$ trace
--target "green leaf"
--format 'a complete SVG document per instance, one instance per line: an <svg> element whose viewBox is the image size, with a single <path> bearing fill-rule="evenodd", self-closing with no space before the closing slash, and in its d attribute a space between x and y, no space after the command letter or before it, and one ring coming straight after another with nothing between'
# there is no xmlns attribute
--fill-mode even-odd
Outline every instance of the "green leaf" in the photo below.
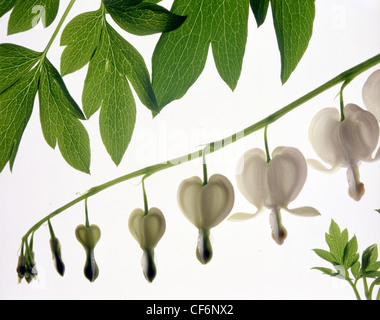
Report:
<svg viewBox="0 0 380 320"><path fill-rule="evenodd" d="M325 250L321 249L313 249L313 250L318 256L327 261L333 264L334 265L338 265L340 264L339 261L337 261L336 257L329 252Z"/></svg>
<svg viewBox="0 0 380 320"><path fill-rule="evenodd" d="M132 137L136 118L136 110L134 98L126 77L131 74L136 67L142 70L144 69L141 65L142 58L138 59L137 51L116 32L110 25L106 24L102 32L100 42L94 56L91 60L83 91L83 105L84 111L88 118L96 112L101 107L99 122L100 122L100 131L103 142L112 159L117 166L120 163ZM132 61L133 57L140 61L140 65L133 65L139 61ZM137 81L136 77L132 78Z"/></svg>
<svg viewBox="0 0 380 320"><path fill-rule="evenodd" d="M9 11L13 8L17 0L0 0L0 18Z"/></svg>
<svg viewBox="0 0 380 320"><path fill-rule="evenodd" d="M240 75L247 38L249 6L249 0L215 0L211 1L195 0L175 0L172 7L171 12L181 16L187 16L185 22L177 29L168 33L163 33L155 49L152 60L153 70L153 85L160 108L162 108L169 103L184 96L203 71L206 61L210 44L212 45L213 54L216 66L220 76L229 86L233 90L236 86Z"/></svg>
<svg viewBox="0 0 380 320"><path fill-rule="evenodd" d="M328 268L320 267L315 267L311 269L315 269L320 271L327 275L331 276L332 277L336 277L339 273Z"/></svg>
<svg viewBox="0 0 380 320"><path fill-rule="evenodd" d="M334 256L339 264L343 265L344 263L344 251L346 246L348 242L348 233L347 229L346 229L341 232L339 227L334 220L332 220L330 226L328 235L326 232L325 238L326 242L328 245L330 249L330 253Z"/></svg>
<svg viewBox="0 0 380 320"><path fill-rule="evenodd" d="M54 20L58 12L59 6L59 0L23 0L16 2L13 10L10 16L8 26L8 35L26 31L31 29L37 25L41 20L44 27L48 27Z"/></svg>
<svg viewBox="0 0 380 320"><path fill-rule="evenodd" d="M378 251L377 244L373 244L363 251L362 256L362 265L361 272L377 271L380 267L380 262L377 262L378 255Z"/></svg>
<svg viewBox="0 0 380 320"><path fill-rule="evenodd" d="M70 95L59 73L49 61L45 59L42 67L39 90L40 116L41 124L44 136L48 144L53 148L58 144L60 151L66 162L76 169L86 173L90 173L90 148L89 137L85 128L79 119L84 119L82 112Z"/></svg>
<svg viewBox="0 0 380 320"><path fill-rule="evenodd" d="M269 5L269 0L250 0L250 2L251 8L254 14L257 24L258 28L259 27L264 23L267 13Z"/></svg>
<svg viewBox="0 0 380 320"><path fill-rule="evenodd" d="M350 267L359 260L359 257L357 240L357 239L355 235L347 244L344 249L343 260L343 264L346 269L352 268Z"/></svg>
<svg viewBox="0 0 380 320"><path fill-rule="evenodd" d="M352 265L351 270L351 271L355 279L359 279L361 274L360 271L360 266L361 266L359 261L357 261Z"/></svg>
<svg viewBox="0 0 380 320"><path fill-rule="evenodd" d="M31 115L38 86L38 78L39 72L33 69L15 82L12 86L2 93L0 95L0 169L0 173L8 162L12 171L15 159L22 136Z"/></svg>
<svg viewBox="0 0 380 320"><path fill-rule="evenodd" d="M307 48L312 35L315 12L315 0L271 0L273 19L279 49L281 56L281 77L282 83L285 83L297 66Z"/></svg>
<svg viewBox="0 0 380 320"><path fill-rule="evenodd" d="M99 42L102 26L102 10L97 10L99 11L87 12L79 15L69 22L62 33L61 40L61 46L66 46L61 57L61 74L63 76L76 71L80 69L89 63Z"/></svg>
<svg viewBox="0 0 380 320"><path fill-rule="evenodd" d="M112 1L112 3L108 4L109 1L104 1L107 10L117 24L123 29L130 33L138 35L147 35L151 34L171 31L176 29L183 23L186 18L172 13L166 9L156 4L148 2L143 2L134 6L127 6L122 2L118 2Z"/></svg>
<svg viewBox="0 0 380 320"><path fill-rule="evenodd" d="M26 48L13 44L0 44L0 94L11 86L19 79L27 73L37 62L41 56L41 53L36 52Z"/></svg>

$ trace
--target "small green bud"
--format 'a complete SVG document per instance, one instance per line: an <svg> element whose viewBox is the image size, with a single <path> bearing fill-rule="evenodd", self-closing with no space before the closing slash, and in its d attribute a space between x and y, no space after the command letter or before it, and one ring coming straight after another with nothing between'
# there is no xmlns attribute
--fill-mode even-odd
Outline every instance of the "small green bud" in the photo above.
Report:
<svg viewBox="0 0 380 320"><path fill-rule="evenodd" d="M53 259L55 263L55 267L58 273L62 276L64 276L65 270L65 266L61 256L61 247L60 243L58 239L54 237L50 239L50 245L53 257Z"/></svg>
<svg viewBox="0 0 380 320"><path fill-rule="evenodd" d="M26 262L26 258L23 253L19 256L18 263L16 270L18 275L19 283L21 282L21 281L25 276L27 269Z"/></svg>

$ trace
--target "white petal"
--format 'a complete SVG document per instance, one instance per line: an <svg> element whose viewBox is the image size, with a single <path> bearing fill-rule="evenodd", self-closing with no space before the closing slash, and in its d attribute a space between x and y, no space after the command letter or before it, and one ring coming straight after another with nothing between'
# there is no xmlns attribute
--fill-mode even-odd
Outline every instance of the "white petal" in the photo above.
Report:
<svg viewBox="0 0 380 320"><path fill-rule="evenodd" d="M157 244L164 234L166 229L166 223L165 218L162 212L158 208L154 208L149 209L148 214L143 217L142 222L142 227L144 238L144 249L153 249Z"/></svg>
<svg viewBox="0 0 380 320"><path fill-rule="evenodd" d="M133 210L129 218L128 222L128 226L130 231L132 235L140 245L143 249L144 245L144 238L142 226L142 220L144 216L144 210L143 210L139 208L134 210Z"/></svg>
<svg viewBox="0 0 380 320"><path fill-rule="evenodd" d="M279 210L277 209L273 209L271 213L269 218L270 220L270 224L272 231L272 237L276 242L278 245L282 245L287 236L287 231L282 224L281 219L281 214Z"/></svg>
<svg viewBox="0 0 380 320"><path fill-rule="evenodd" d="M341 141L346 151L349 158L358 161L367 159L374 151L377 146L379 138L379 125L373 114L365 110L354 104L347 104L344 110L345 120L341 124L339 130Z"/></svg>
<svg viewBox="0 0 380 320"><path fill-rule="evenodd" d="M216 226L224 220L229 214L233 208L235 196L233 187L231 183L225 176L218 174L213 174L209 179L207 185L203 186L201 192L200 200L201 216L202 220L201 225L203 229L208 230Z"/></svg>
<svg viewBox="0 0 380 320"><path fill-rule="evenodd" d="M331 173L331 174L339 170L339 167L333 167L329 168L325 167L322 163L315 159L306 159L306 161L309 166L315 170L316 170L327 173Z"/></svg>
<svg viewBox="0 0 380 320"><path fill-rule="evenodd" d="M380 122L380 70L377 70L371 74L365 83L362 90L362 95L364 103L367 109L376 117L378 122Z"/></svg>
<svg viewBox="0 0 380 320"><path fill-rule="evenodd" d="M298 196L304 185L307 175L307 166L305 158L298 149L291 147L277 147L273 152L272 160L269 162L268 175L268 187L270 196L270 200L265 204L267 207L276 206L285 207Z"/></svg>
<svg viewBox="0 0 380 320"><path fill-rule="evenodd" d="M240 191L247 200L258 208L262 208L264 201L268 198L267 179L267 171L268 165L266 161L266 156L263 150L255 148L248 151L239 159L236 172L236 177L237 185Z"/></svg>
<svg viewBox="0 0 380 320"><path fill-rule="evenodd" d="M286 211L290 213L298 216L307 217L312 217L319 216L321 215L319 211L316 209L312 207L308 206L303 206L305 207L293 208L295 209L284 208Z"/></svg>
<svg viewBox="0 0 380 320"><path fill-rule="evenodd" d="M232 215L228 218L228 221L236 222L240 222L244 221L249 220L255 217L260 213L263 211L261 210L259 210L255 213L244 213L242 212L236 213Z"/></svg>
<svg viewBox="0 0 380 320"><path fill-rule="evenodd" d="M317 155L324 161L334 167L338 166L345 162L346 157L344 149L341 143L339 134L340 116L339 111L334 108L326 108L319 111L312 120L309 131L309 139Z"/></svg>
<svg viewBox="0 0 380 320"><path fill-rule="evenodd" d="M177 201L181 211L189 221L199 229L202 225L201 224L202 220L201 215L200 201L201 191L203 183L199 177L193 177L182 181L178 189L177 196Z"/></svg>
<svg viewBox="0 0 380 320"><path fill-rule="evenodd" d="M372 159L371 157L366 159L365 161L368 162L374 162L379 160L380 158L380 148L379 148L376 153L376 154Z"/></svg>
<svg viewBox="0 0 380 320"><path fill-rule="evenodd" d="M354 199L355 201L359 201L361 199L365 192L364 184L360 182L360 176L358 166L357 164L353 163L348 167L347 172L347 179L349 186L349 190L348 192L350 197Z"/></svg>

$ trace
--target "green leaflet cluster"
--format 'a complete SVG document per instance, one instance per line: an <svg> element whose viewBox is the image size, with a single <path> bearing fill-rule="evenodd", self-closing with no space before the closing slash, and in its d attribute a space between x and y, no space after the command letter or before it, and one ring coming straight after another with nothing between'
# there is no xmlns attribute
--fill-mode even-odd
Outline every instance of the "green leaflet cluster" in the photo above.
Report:
<svg viewBox="0 0 380 320"><path fill-rule="evenodd" d="M370 246L364 250L361 256L361 262L359 261L360 255L358 252L358 245L356 236L353 236L349 241L349 237L347 229L341 231L337 223L332 219L329 230L329 233L325 233L325 239L330 251L319 249L314 249L314 251L318 256L332 264L335 270L323 267L318 267L312 268L319 270L327 275L348 281L353 288L358 299L360 298L358 291L357 293L356 285L359 280L362 279L364 284L365 295L367 299L371 299L373 290L376 285L380 285L380 261L378 261L378 249L376 244ZM368 287L367 278L372 278L374 279L370 287Z"/></svg>
<svg viewBox="0 0 380 320"><path fill-rule="evenodd" d="M157 4L161 0L102 0L99 10L80 14L67 24L62 34L61 43L65 48L61 58L60 74L46 58L48 51L68 12L67 10L44 52L39 53L14 45L1 45L0 79L4 80L0 86L0 101L2 118L0 122L0 140L5 142L0 146L0 171L9 162L12 168L19 145L33 108L34 95L39 92L41 124L46 141L53 148L58 144L64 158L73 167L84 172L90 172L90 159L89 138L81 120L87 120L100 109L99 128L105 148L116 165L120 164L132 137L136 118L136 103L133 95L132 87L141 102L155 116L169 103L184 96L203 71L210 45L219 75L233 91L236 87L241 73L248 32L249 8L253 12L258 26L264 23L270 3L281 59L281 81L286 82L305 52L311 37L315 11L314 0L204 0L175 0L170 11ZM8 35L33 29L41 20L44 27L50 26L56 18L60 4L59 0L0 0L0 18L11 10L8 26ZM152 79L141 54L115 30L107 20L109 15L124 31L140 36L162 33L152 58ZM67 90L61 77L79 70L88 64L88 70L82 97L82 112ZM76 0L71 0L68 9L69 11Z"/></svg>
<svg viewBox="0 0 380 320"><path fill-rule="evenodd" d="M102 140L109 154L116 165L120 163L132 137L136 118L136 105L130 85L131 84L142 103L156 115L159 111L155 95L151 84L150 75L143 58L137 50L117 32L105 19L106 10L118 25L126 31L139 35L143 35L168 31L178 27L183 22L184 17L173 14L154 3L141 1L120 1L104 0L102 6L98 11L83 13L72 20L66 27L62 34L61 45L66 46L61 59L61 69L63 75L76 71L89 63L88 73L85 81L82 100L84 113L88 119L100 108L99 124Z"/></svg>
<svg viewBox="0 0 380 320"><path fill-rule="evenodd" d="M315 5L314 0L299 1L295 0L216 0L212 1L198 0L175 0L172 7L171 12L188 17L181 27L174 31L162 34L153 54L153 86L160 108L184 96L203 71L211 44L214 61L219 74L226 84L234 91L241 73L248 32L249 5L255 16L258 26L264 23L270 2L272 8L273 18L281 59L281 79L284 84L298 64L304 53L311 38L315 12Z"/></svg>
<svg viewBox="0 0 380 320"><path fill-rule="evenodd" d="M65 160L74 168L86 173L90 173L90 149L89 136L81 121L90 118L101 106L100 119L100 131L105 146L115 164L119 164L127 148L133 133L136 116L136 105L130 85L132 85L142 103L155 115L159 112L149 73L142 57L138 51L110 26L106 19L106 12L124 29L135 34L148 34L167 31L178 27L185 18L173 14L156 4L157 0L150 2L131 0L120 1L104 0L99 10L80 14L67 25L62 34L61 45L66 47L61 58L61 75L46 57L50 42L45 52L36 52L20 46L9 44L0 44L0 135L0 172L8 162L12 170L21 139L32 112L37 91L39 97L41 126L46 141L54 149L57 144ZM8 26L8 34L29 30L42 20L44 26L49 26L57 15L59 0L48 0L6 1L0 0L0 17L12 9ZM89 64L83 92L83 112L70 95L61 77L80 69ZM126 25L122 20L127 17L136 17Z"/></svg>
<svg viewBox="0 0 380 320"><path fill-rule="evenodd" d="M48 144L53 148L58 144L61 152L66 161L75 168L85 172L89 172L90 158L90 150L88 134L80 120L85 119L80 109L70 95L59 73L44 55L26 48L12 44L0 44L0 140L0 171L9 162L11 170L12 169L21 139L32 112L36 95L38 91L40 110L40 117L43 134Z"/></svg>

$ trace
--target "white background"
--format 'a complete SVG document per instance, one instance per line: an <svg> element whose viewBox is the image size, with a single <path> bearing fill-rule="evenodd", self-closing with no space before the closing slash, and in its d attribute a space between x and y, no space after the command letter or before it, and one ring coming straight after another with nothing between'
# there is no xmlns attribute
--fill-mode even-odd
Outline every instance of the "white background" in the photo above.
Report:
<svg viewBox="0 0 380 320"><path fill-rule="evenodd" d="M39 276L32 284L17 284L16 266L21 237L37 221L92 187L143 167L197 150L199 145L223 138L258 121L347 69L379 53L380 49L380 1L376 0L318 0L313 37L306 53L288 82L282 87L280 80L280 58L270 13L263 27L257 28L253 15L250 11L249 34L242 74L236 90L232 93L218 75L211 55L201 76L184 98L169 105L153 121L150 112L137 100L137 121L133 139L120 166L115 167L102 144L98 128L98 113L84 123L90 135L92 153L91 176L78 172L66 164L58 150L52 150L44 140L39 122L38 102L23 136L12 174L7 166L0 176L0 298L5 299L356 299L347 282L331 278L311 268L315 266L331 267L313 253L312 248L328 248L323 239L332 219L358 238L360 252L373 243L380 243L380 215L373 210L380 207L380 163L362 164L359 169L367 192L359 203L348 197L345 169L329 176L309 169L305 187L290 207L315 206L323 215L316 218L299 218L283 212L283 222L289 234L283 246L278 246L271 238L268 211L248 222L236 223L226 221L211 231L213 238L214 258L207 266L201 265L195 257L197 231L179 211L176 200L177 187L184 178L202 174L201 159L159 173L146 180L149 205L159 207L166 216L167 232L156 248L158 275L152 284L145 282L140 265L141 249L128 231L127 222L132 210L143 205L140 179L135 179L116 186L89 199L90 222L98 225L103 232L95 253L101 273L95 283L90 283L83 275L85 252L74 236L75 226L84 223L84 204L78 204L51 220L56 234L60 240L67 271L63 279L56 273L50 253L48 228L45 224L34 236L34 247ZM269 148L284 145L298 147L308 159L316 156L308 140L308 130L311 119L322 107L339 107L337 96L340 87L335 87L303 105L268 128ZM263 148L263 132L260 131L208 157L208 174L221 173L228 177L235 187L236 199L233 212L252 212L256 211L238 191L234 177L237 159L247 150L254 147ZM9 13L0 19L0 43L11 42L39 51L44 49L58 21L44 31L40 25L29 32L7 37L6 32ZM159 36L135 37L121 30L122 34L142 53L150 71L152 53ZM87 68L63 78L75 99L81 106L81 95ZM362 105L361 87L373 68L356 79L345 89L345 101ZM100 1L83 0L76 3L67 21L81 12L98 9ZM47 56L58 69L62 49L57 39ZM62 0L59 12L60 18L69 1ZM161 4L169 9L172 2L163 0Z"/></svg>

